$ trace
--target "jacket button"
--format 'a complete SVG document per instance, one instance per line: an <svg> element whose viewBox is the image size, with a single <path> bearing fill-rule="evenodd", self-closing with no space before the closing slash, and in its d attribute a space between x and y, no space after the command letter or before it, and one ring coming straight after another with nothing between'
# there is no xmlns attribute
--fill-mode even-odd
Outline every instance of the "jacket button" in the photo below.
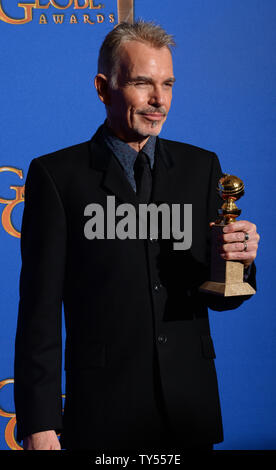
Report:
<svg viewBox="0 0 276 470"><path fill-rule="evenodd" d="M163 287L161 283L160 282L156 282L154 285L154 291L157 292Z"/></svg>
<svg viewBox="0 0 276 470"><path fill-rule="evenodd" d="M158 336L158 343L161 344L165 344L167 341L167 336L162 334Z"/></svg>

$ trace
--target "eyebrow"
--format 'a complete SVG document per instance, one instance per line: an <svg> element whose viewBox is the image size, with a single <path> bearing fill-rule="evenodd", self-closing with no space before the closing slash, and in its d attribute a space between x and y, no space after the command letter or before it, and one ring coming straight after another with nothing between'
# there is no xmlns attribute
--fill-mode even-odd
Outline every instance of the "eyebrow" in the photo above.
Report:
<svg viewBox="0 0 276 470"><path fill-rule="evenodd" d="M154 82L152 78L145 76L135 76L137 77L130 78L126 81L129 83L138 82L136 81L141 81L149 83L153 83ZM176 81L175 77L170 77L166 79L165 78L164 83L167 82L174 83Z"/></svg>

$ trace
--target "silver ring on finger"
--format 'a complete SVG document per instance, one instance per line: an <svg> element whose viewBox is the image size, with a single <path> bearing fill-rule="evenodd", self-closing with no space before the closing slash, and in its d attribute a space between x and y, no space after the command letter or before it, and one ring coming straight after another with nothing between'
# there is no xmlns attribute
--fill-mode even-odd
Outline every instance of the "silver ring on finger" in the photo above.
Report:
<svg viewBox="0 0 276 470"><path fill-rule="evenodd" d="M244 242L244 247L242 251L247 251L247 247L248 247L246 242L244 240L243 244Z"/></svg>

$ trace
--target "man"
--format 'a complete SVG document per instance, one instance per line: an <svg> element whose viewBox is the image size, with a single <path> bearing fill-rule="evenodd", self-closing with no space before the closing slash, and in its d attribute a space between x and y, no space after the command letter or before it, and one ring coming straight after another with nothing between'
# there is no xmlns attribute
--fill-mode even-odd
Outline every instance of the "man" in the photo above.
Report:
<svg viewBox="0 0 276 470"><path fill-rule="evenodd" d="M133 25L121 24L108 34L101 48L95 85L100 99L106 107L107 119L90 141L31 161L25 191L25 206L22 227L22 268L20 286L20 299L15 358L15 397L18 439L24 439L24 449L60 449L57 433L61 431L62 444L65 449L118 450L208 448L223 439L220 410L214 361L215 355L209 329L208 308L223 310L238 307L246 297L225 298L200 293L198 287L209 278L210 240L210 223L215 220L221 202L216 193L216 187L221 171L216 154L195 147L158 138L170 108L174 80L171 49L174 40L163 29L150 23L137 22ZM115 204L130 203L136 210L140 203L193 204L193 238L190 250L173 250L173 239L102 237L84 236L88 216L92 216L91 203L102 207L106 218L108 196L115 196ZM222 239L221 256L225 259L243 261L249 282L255 287L255 260L259 238L255 225L247 221L239 221L227 227ZM66 398L63 420L61 400L61 305L63 301L64 305L66 332L65 362L66 378Z"/></svg>

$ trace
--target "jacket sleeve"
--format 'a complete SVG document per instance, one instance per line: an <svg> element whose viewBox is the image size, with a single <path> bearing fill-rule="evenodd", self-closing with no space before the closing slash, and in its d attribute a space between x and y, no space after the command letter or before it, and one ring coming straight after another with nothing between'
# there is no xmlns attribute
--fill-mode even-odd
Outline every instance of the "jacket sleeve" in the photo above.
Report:
<svg viewBox="0 0 276 470"><path fill-rule="evenodd" d="M223 202L216 190L218 182L222 175L221 167L217 155L213 154L211 173L210 172L209 189L208 212L208 224L215 221L218 216L218 210L222 205ZM235 309L241 305L246 300L250 299L252 295L242 296L225 297L212 294L205 294L201 294L210 309L219 311ZM256 268L255 263L252 263L248 277L246 280L256 291ZM207 227L207 232L209 260L209 265L210 267L211 239L211 228Z"/></svg>
<svg viewBox="0 0 276 470"><path fill-rule="evenodd" d="M62 425L61 376L62 344L61 326L62 322L62 300L63 282L66 248L66 223L65 214L59 194L52 178L47 170L39 159L34 159L30 165L25 186L25 202L21 233L21 249L22 265L20 279L20 294L18 318L15 345L14 378L14 394L17 423L17 438L19 442L26 436L36 432L52 429L59 431Z"/></svg>

